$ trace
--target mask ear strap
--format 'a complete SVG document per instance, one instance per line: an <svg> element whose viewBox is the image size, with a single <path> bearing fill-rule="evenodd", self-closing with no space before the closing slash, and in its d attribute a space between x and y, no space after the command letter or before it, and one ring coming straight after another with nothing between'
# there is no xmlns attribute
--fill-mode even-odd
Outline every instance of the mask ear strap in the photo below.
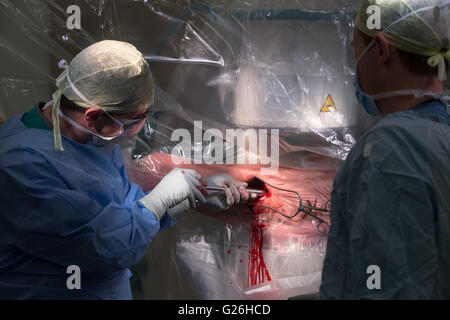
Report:
<svg viewBox="0 0 450 320"><path fill-rule="evenodd" d="M58 111L58 115L60 116L66 121L79 130L84 131L82 132L88 133L92 135L96 136L102 139L102 140L109 141L116 139L119 136L107 137L103 136L93 132L83 127L79 124L67 116L59 109Z"/></svg>
<svg viewBox="0 0 450 320"><path fill-rule="evenodd" d="M423 95L419 97L422 97L425 92L426 91L421 90L417 90L412 89L408 90L402 90L386 92L378 94L371 95L371 96L374 100L378 100L399 96L404 96L411 95L417 98L421 95Z"/></svg>
<svg viewBox="0 0 450 320"><path fill-rule="evenodd" d="M428 97L426 96L432 97L436 99L445 100L450 98L448 92L446 91L439 93L434 93L432 92L419 89L411 89L407 90L401 90L388 92L377 94L371 95L371 96L374 100L378 100L399 96L405 96L410 95L415 97L413 98L417 98Z"/></svg>
<svg viewBox="0 0 450 320"><path fill-rule="evenodd" d="M45 111L49 108L53 106L54 102L53 98L52 100L46 103L42 110L43 111Z"/></svg>
<svg viewBox="0 0 450 320"><path fill-rule="evenodd" d="M54 139L55 149L59 151L64 151L62 144L62 140L60 130L59 114L61 97L62 97L62 92L58 89L53 96L53 101L54 101L53 105L52 114L53 127Z"/></svg>
<svg viewBox="0 0 450 320"><path fill-rule="evenodd" d="M359 57L358 57L356 61L356 64L357 66L359 62L364 55L368 52L375 42L373 39L369 44L363 51Z"/></svg>

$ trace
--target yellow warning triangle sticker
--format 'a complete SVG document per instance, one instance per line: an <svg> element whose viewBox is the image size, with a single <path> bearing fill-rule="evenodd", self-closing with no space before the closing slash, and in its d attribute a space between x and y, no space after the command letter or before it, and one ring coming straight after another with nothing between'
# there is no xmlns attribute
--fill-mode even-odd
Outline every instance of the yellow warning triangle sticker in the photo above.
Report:
<svg viewBox="0 0 450 320"><path fill-rule="evenodd" d="M333 100L331 96L332 95L328 95L327 99L323 106L322 107L321 112L336 112L337 110L337 109Z"/></svg>

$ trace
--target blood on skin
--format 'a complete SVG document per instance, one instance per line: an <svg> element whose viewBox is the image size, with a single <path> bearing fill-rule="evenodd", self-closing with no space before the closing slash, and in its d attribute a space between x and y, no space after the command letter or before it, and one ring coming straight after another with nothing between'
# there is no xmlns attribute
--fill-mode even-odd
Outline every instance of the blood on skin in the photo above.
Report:
<svg viewBox="0 0 450 320"><path fill-rule="evenodd" d="M247 182L250 188L267 191L264 195L253 200L260 204L267 205L290 215L294 213L299 205L299 198L291 193L284 193L266 186L259 180L254 178L261 175L260 166L250 165L204 165L186 164L178 165L174 163L172 155L155 153L140 159L126 168L132 181L140 185L146 191L153 189L163 177L176 167L194 170L204 177L219 173L227 173L237 180ZM289 233L277 233L277 237L290 237L292 234L306 236L314 241L318 237L322 237L312 223L312 218L301 214L292 219L288 219L267 208L248 205L239 205L225 215L211 212L206 208L201 208L197 210L219 220L227 221L230 216L242 217L242 223L250 223L251 233L249 244L248 286L252 286L272 280L265 263L263 254L264 234L268 232L274 236L271 226L283 225L289 228ZM305 170L280 167L277 174L263 179L269 183L278 187L298 191L302 196L304 201L309 200L313 202L318 198L318 206L322 206L329 198L334 177L336 173L336 169L322 170ZM328 221L330 216L314 212Z"/></svg>
<svg viewBox="0 0 450 320"><path fill-rule="evenodd" d="M261 200L267 200L271 198L272 194L269 192L265 194L261 197Z"/></svg>
<svg viewBox="0 0 450 320"><path fill-rule="evenodd" d="M251 224L252 230L252 234L250 239L249 248L248 278L247 282L247 286L253 286L261 284L266 281L271 281L271 277L265 263L263 255L264 229L267 225L260 223L256 221Z"/></svg>
<svg viewBox="0 0 450 320"><path fill-rule="evenodd" d="M254 208L259 208L250 206L253 218L251 225L251 234L249 242L248 267L248 272L247 287L254 286L264 283L266 280L271 282L271 277L265 263L263 254L264 234L264 230L269 224L260 222L258 218L260 212L255 211ZM258 203L262 203L267 200L271 196L265 185L259 180L254 178L246 182L250 188L253 189L262 190L266 192L264 195L253 200L250 200L250 204Z"/></svg>

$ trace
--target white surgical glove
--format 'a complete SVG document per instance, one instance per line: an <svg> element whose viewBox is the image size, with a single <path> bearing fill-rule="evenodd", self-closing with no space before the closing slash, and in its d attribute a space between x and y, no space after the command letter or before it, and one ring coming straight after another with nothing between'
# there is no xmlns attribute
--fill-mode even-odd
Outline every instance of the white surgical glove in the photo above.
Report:
<svg viewBox="0 0 450 320"><path fill-rule="evenodd" d="M248 184L233 179L230 175L226 174L218 174L209 177L205 179L208 187L214 187L225 188L225 192L221 191L215 191L211 190L207 191L212 195L207 199L207 205L224 211L229 209L232 206L241 203L245 203L249 199L249 195L247 189Z"/></svg>
<svg viewBox="0 0 450 320"><path fill-rule="evenodd" d="M199 189L204 188L203 183L199 181L202 176L193 170L181 169L178 168L171 171L168 175L164 177L158 185L151 192L139 201L146 207L157 215L159 221L169 209L181 204L194 208L199 204L206 204L206 199ZM180 212L171 211L174 215ZM179 216L172 216L176 220Z"/></svg>

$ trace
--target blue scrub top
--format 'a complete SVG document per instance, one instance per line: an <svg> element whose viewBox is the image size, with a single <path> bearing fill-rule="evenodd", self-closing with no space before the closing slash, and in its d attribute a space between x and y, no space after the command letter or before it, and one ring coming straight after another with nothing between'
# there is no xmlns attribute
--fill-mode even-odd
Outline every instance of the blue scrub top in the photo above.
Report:
<svg viewBox="0 0 450 320"><path fill-rule="evenodd" d="M0 127L0 299L132 299L129 279L130 273L128 268L136 264L143 257L148 246L158 232L172 226L175 222L167 214L159 221L153 213L137 201L146 195L138 185L129 182L119 146L98 147L75 142L63 136L64 153L54 150L53 132L49 130L25 127L21 116L14 116ZM80 266L81 272L81 290L69 290L66 283L68 279L67 268L72 265Z"/></svg>
<svg viewBox="0 0 450 320"><path fill-rule="evenodd" d="M450 165L450 124L446 106L438 100L430 100L411 110L388 115L358 141L335 178L331 199L331 225L329 233L319 296L324 299L450 299ZM379 267L376 272L373 266Z"/></svg>

